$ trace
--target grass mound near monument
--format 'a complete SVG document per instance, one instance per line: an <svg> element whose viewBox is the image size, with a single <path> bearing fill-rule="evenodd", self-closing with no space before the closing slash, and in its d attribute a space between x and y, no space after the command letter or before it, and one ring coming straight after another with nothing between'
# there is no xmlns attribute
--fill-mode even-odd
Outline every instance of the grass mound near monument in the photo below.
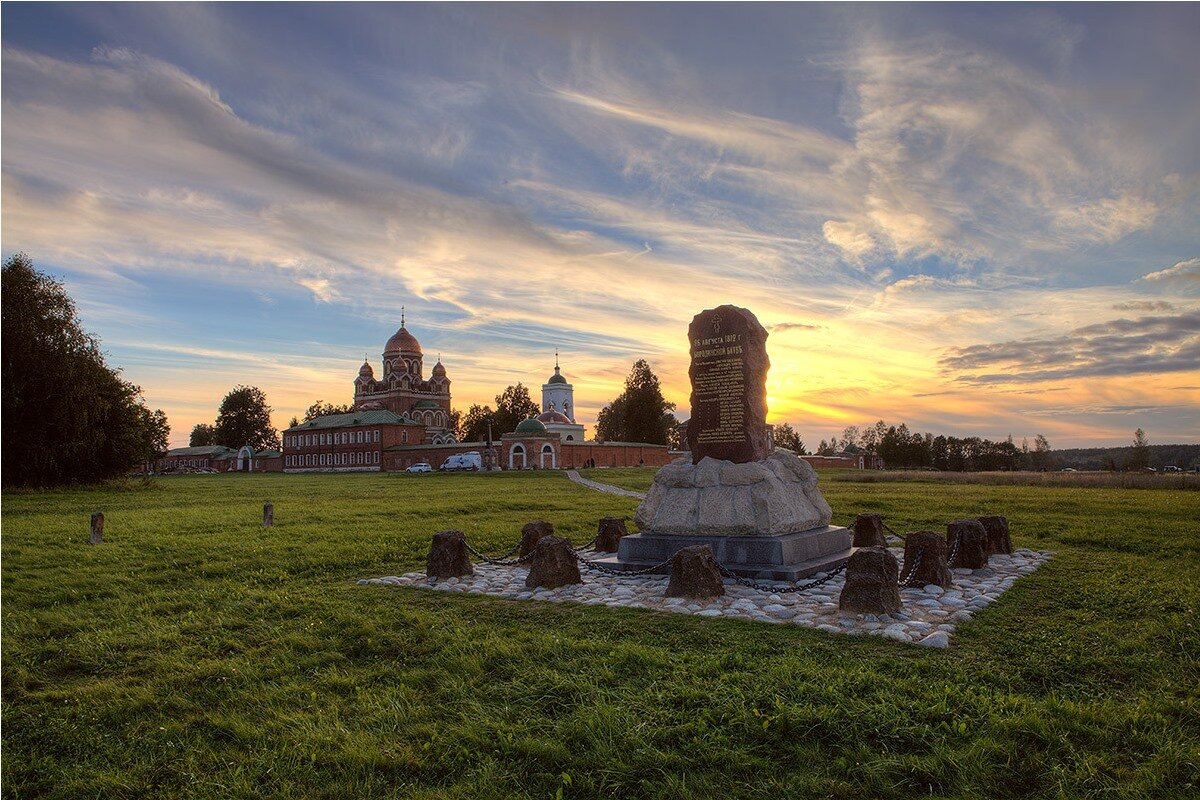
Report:
<svg viewBox="0 0 1200 800"><path fill-rule="evenodd" d="M1055 550L1059 555L957 631L951 650L937 651L798 628L354 585L354 579L421 568L432 532L459 527L484 551L506 550L529 519L545 518L578 544L590 538L601 515L632 515L636 500L585 490L553 472L467 476L208 476L161 480L139 491L79 490L5 496L3 551L3 791L6 796L550 797L801 796L1186 796L1197 791L1200 655L1196 608L1200 587L1196 493L971 485L822 483L839 521L858 511L877 511L897 530L934 527L966 514L1005 513L1018 546ZM92 510L106 511L105 545L87 547L87 518ZM261 528L261 505L275 502L275 528ZM591 477L609 483L621 470L600 470Z"/></svg>

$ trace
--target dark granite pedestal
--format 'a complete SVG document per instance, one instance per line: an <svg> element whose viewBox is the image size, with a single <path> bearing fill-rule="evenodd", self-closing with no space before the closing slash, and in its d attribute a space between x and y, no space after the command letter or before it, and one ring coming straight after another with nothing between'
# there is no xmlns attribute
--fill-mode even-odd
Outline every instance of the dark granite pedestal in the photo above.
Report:
<svg viewBox="0 0 1200 800"><path fill-rule="evenodd" d="M718 563L740 576L768 580L793 581L840 566L851 554L852 531L844 527L825 526L811 530L774 536L718 536L642 533L621 537L618 554L594 560L603 565L623 569L644 569L669 559L681 548L698 545L710 545ZM671 570L668 564L655 572L666 574Z"/></svg>

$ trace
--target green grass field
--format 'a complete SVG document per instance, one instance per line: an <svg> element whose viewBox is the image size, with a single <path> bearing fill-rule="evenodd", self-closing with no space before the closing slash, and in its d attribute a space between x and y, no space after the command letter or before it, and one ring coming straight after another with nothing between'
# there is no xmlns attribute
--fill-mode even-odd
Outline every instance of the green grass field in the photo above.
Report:
<svg viewBox="0 0 1200 800"><path fill-rule="evenodd" d="M6 493L3 502L3 796L9 798L480 797L1195 797L1200 790L1200 644L1200 494L1190 491L823 481L822 487L842 524L861 511L880 511L896 529L935 528L959 516L998 513L1009 516L1017 546L1055 550L1057 556L956 632L945 652L788 626L357 585L355 579L421 570L430 534L460 527L484 550L504 550L527 520L545 518L578 543L590 538L601 515L632 515L637 500L590 492L552 471L526 474L427 476L203 476L157 480L151 488ZM590 477L635 488L648 486L650 470L597 470ZM86 545L89 513L106 512L106 544ZM275 528L260 527L263 501L275 502Z"/></svg>

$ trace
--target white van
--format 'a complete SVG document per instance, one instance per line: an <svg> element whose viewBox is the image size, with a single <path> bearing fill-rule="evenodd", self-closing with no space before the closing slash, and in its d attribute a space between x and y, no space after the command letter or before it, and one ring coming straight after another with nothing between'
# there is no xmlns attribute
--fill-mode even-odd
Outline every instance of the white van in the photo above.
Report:
<svg viewBox="0 0 1200 800"><path fill-rule="evenodd" d="M472 451L466 453L453 455L447 458L440 467L440 471L476 471L480 469L482 464L481 455L476 451Z"/></svg>

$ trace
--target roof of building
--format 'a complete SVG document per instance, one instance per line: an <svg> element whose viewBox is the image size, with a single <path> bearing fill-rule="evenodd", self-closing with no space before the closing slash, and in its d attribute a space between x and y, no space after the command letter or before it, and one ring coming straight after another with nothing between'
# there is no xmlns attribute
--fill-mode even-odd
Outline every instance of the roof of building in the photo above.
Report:
<svg viewBox="0 0 1200 800"><path fill-rule="evenodd" d="M518 424L514 432L518 434L532 434L545 433L547 430L544 424L537 419L531 417Z"/></svg>
<svg viewBox="0 0 1200 800"><path fill-rule="evenodd" d="M553 410L549 410L537 416L537 420L545 424L573 424L569 418L560 412Z"/></svg>
<svg viewBox="0 0 1200 800"><path fill-rule="evenodd" d="M218 445L202 446L178 448L168 450L167 457L202 457L206 456L211 457L220 456L228 453L232 453L236 454L236 449Z"/></svg>
<svg viewBox="0 0 1200 800"><path fill-rule="evenodd" d="M419 409L440 409L440 404L432 400L425 399L417 401L412 408Z"/></svg>
<svg viewBox="0 0 1200 800"><path fill-rule="evenodd" d="M422 352L419 343L413 335L409 333L402 322L401 328L388 340L385 346L384 353L395 353L395 352L420 354Z"/></svg>
<svg viewBox="0 0 1200 800"><path fill-rule="evenodd" d="M405 444L395 445L385 448L383 452L415 451L456 449L477 450L487 447L482 443L477 441L475 442L461 442L437 444Z"/></svg>
<svg viewBox="0 0 1200 800"><path fill-rule="evenodd" d="M554 374L547 381L548 384L567 384L567 379L560 373L560 367L556 365Z"/></svg>
<svg viewBox="0 0 1200 800"><path fill-rule="evenodd" d="M341 414L322 416L290 428L285 432L302 431L371 425L382 425L393 424L416 425L421 424L388 410L365 410L346 414Z"/></svg>
<svg viewBox="0 0 1200 800"><path fill-rule="evenodd" d="M364 362L361 366L359 372L360 376L369 377L373 377L373 369L369 362L369 361L364 360Z"/></svg>
<svg viewBox="0 0 1200 800"><path fill-rule="evenodd" d="M439 359L432 369L432 375L446 375L446 370L439 357Z"/></svg>

